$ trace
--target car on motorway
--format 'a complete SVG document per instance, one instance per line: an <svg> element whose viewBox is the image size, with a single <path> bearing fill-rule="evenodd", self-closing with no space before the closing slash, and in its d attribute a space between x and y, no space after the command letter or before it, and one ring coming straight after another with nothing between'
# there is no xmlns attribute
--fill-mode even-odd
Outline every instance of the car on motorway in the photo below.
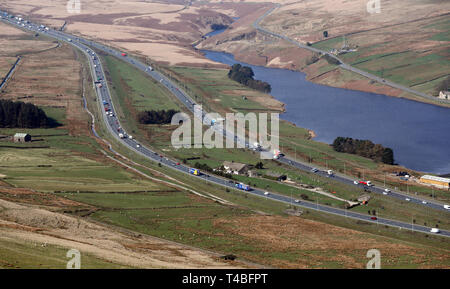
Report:
<svg viewBox="0 0 450 289"><path fill-rule="evenodd" d="M138 144L135 146L138 148L140 148L140 145Z"/></svg>
<svg viewBox="0 0 450 289"><path fill-rule="evenodd" d="M317 168L312 168L311 171L315 173L319 171Z"/></svg>
<svg viewBox="0 0 450 289"><path fill-rule="evenodd" d="M360 183L357 181L353 181L353 184L358 185Z"/></svg>
<svg viewBox="0 0 450 289"><path fill-rule="evenodd" d="M295 203L299 203L300 201L297 199L294 200Z"/></svg>
<svg viewBox="0 0 450 289"><path fill-rule="evenodd" d="M386 188L385 190L384 188L384 192L387 193L392 192L390 190Z"/></svg>
<svg viewBox="0 0 450 289"><path fill-rule="evenodd" d="M372 218L371 216L371 220L377 220L377 217L373 216Z"/></svg>
<svg viewBox="0 0 450 289"><path fill-rule="evenodd" d="M444 208L448 210L450 210L450 205L444 205Z"/></svg>
<svg viewBox="0 0 450 289"><path fill-rule="evenodd" d="M406 201L410 201L410 198L405 198Z"/></svg>
<svg viewBox="0 0 450 289"><path fill-rule="evenodd" d="M180 165L179 161L178 163L177 161L176 165Z"/></svg>
<svg viewBox="0 0 450 289"><path fill-rule="evenodd" d="M429 204L424 200L421 202L424 204Z"/></svg>
<svg viewBox="0 0 450 289"><path fill-rule="evenodd" d="M264 195L269 195L270 193L266 191L265 193L264 191Z"/></svg>

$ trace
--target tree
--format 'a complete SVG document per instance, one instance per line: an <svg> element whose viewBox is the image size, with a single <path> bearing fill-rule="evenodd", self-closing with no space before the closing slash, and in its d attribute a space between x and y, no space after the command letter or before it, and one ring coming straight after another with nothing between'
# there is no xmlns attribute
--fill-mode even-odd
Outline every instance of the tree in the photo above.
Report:
<svg viewBox="0 0 450 289"><path fill-rule="evenodd" d="M137 117L140 124L170 124L173 116L179 112L172 109L168 110L163 110L155 111L155 110L139 112Z"/></svg>
<svg viewBox="0 0 450 289"><path fill-rule="evenodd" d="M44 111L36 106L30 103L19 102L15 102L8 100L0 100L0 127L17 128L32 128L49 127L56 124L52 119L47 117Z"/></svg>
<svg viewBox="0 0 450 289"><path fill-rule="evenodd" d="M448 91L450 87L450 76L449 76L441 82L439 84L436 88L437 93L439 93L441 91Z"/></svg>
<svg viewBox="0 0 450 289"><path fill-rule="evenodd" d="M325 39L326 38L328 37L328 31L323 31L323 35Z"/></svg>
<svg viewBox="0 0 450 289"><path fill-rule="evenodd" d="M385 163L390 165L394 164L394 154L392 148L385 148L379 144L375 144L368 140L362 140L354 139L346 137L338 137L333 141L332 146L335 151L340 152L346 153L355 154L372 159L376 161Z"/></svg>
<svg viewBox="0 0 450 289"><path fill-rule="evenodd" d="M243 66L239 64L234 64L231 68L228 73L228 77L244 85L254 89L260 91L267 93L270 93L271 89L271 85L266 82L254 79L254 73L251 67Z"/></svg>
<svg viewBox="0 0 450 289"><path fill-rule="evenodd" d="M256 169L263 169L264 167L262 166L264 166L262 162L258 162L255 166Z"/></svg>

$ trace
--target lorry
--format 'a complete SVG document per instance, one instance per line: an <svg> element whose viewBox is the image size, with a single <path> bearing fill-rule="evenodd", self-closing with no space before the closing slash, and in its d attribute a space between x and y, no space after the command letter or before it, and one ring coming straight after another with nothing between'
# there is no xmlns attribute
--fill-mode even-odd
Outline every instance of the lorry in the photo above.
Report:
<svg viewBox="0 0 450 289"><path fill-rule="evenodd" d="M235 187L242 190L246 191L250 191L250 187L249 186L242 183L238 183L234 185L236 186Z"/></svg>
<svg viewBox="0 0 450 289"><path fill-rule="evenodd" d="M280 151L278 150L274 150L273 159L279 159L280 155Z"/></svg>
<svg viewBox="0 0 450 289"><path fill-rule="evenodd" d="M429 231L432 233L438 233L441 231L437 228L433 228Z"/></svg>
<svg viewBox="0 0 450 289"><path fill-rule="evenodd" d="M369 187L374 185L370 182L372 181L359 181L359 184L366 185L364 186L369 186Z"/></svg>
<svg viewBox="0 0 450 289"><path fill-rule="evenodd" d="M190 168L189 171L189 173L197 176L200 175L200 171L199 170L194 168Z"/></svg>

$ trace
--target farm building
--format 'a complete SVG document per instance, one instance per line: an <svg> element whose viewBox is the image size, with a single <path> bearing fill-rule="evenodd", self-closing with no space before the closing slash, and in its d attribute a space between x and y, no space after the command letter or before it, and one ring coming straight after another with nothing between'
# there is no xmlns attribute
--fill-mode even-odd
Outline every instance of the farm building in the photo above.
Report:
<svg viewBox="0 0 450 289"><path fill-rule="evenodd" d="M31 135L24 133L16 133L13 138L13 141L17 143L18 142L22 142L22 143L26 142L30 142L31 140Z"/></svg>
<svg viewBox="0 0 450 289"><path fill-rule="evenodd" d="M437 187L449 189L450 187L450 179L448 178L439 177L435 176L427 175L425 175L421 177L420 180L421 183L433 185Z"/></svg>
<svg viewBox="0 0 450 289"><path fill-rule="evenodd" d="M223 166L227 173L230 173L238 175L239 174L246 174L248 170L248 165L240 163L231 162L225 161L223 164Z"/></svg>
<svg viewBox="0 0 450 289"><path fill-rule="evenodd" d="M443 99L450 99L450 91L440 91L438 98Z"/></svg>

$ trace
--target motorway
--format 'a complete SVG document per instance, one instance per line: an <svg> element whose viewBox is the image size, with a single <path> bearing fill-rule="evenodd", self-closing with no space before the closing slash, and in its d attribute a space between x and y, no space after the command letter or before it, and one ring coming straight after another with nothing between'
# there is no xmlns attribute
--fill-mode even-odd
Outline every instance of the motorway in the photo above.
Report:
<svg viewBox="0 0 450 289"><path fill-rule="evenodd" d="M203 173L197 176L188 173L190 168L166 157L140 144L138 140L128 137L120 139L119 134L127 134L121 126L113 104L103 68L100 59L96 53L91 47L102 51L125 61L143 71L166 87L171 92L189 109L193 112L195 103L187 94L163 75L156 71L149 69L149 66L142 63L128 56L122 56L122 52L117 51L113 49L91 41L51 29L47 31L37 24L27 23L26 25L13 19L7 18L1 20L20 28L40 33L44 33L49 36L72 45L82 51L86 55L89 60L92 74L94 79L103 86L95 86L98 97L97 98L102 109L102 115L107 128L113 137L133 151L150 160L160 163L177 171L199 179L203 181L212 183L236 190L234 181ZM250 191L241 191L249 194L308 209L315 210L358 220L395 227L404 230L409 230L426 233L430 232L432 228L383 218L371 219L373 216L366 215L328 206L301 200L295 200L289 197L272 193L266 194L265 191L255 188L251 188ZM284 158L277 160L300 169L309 171L311 168L302 163ZM353 181L337 175L332 177L339 181L346 182ZM450 231L440 230L440 236L450 237ZM210 120L206 117L204 112L201 113L205 124L210 124ZM371 190L383 190L380 188L370 187ZM319 176L327 173L326 172L318 171ZM109 111L107 114L104 107L108 107ZM442 204L438 209L443 209ZM0 9L0 14L4 15ZM227 136L227 132L223 131ZM409 198L413 201L412 197Z"/></svg>
<svg viewBox="0 0 450 289"><path fill-rule="evenodd" d="M407 87L398 84L376 76L365 71L361 70L343 62L341 59L327 51L319 49L303 44L288 37L268 30L260 26L261 21L275 10L281 7L280 3L276 5L261 16L253 23L253 27L259 31L263 33L274 37L279 38L291 43L300 48L306 49L310 51L318 53L318 54L327 55L339 61L340 62L339 66L344 69L358 74L370 79L403 91L437 102L449 104L450 100L438 99L437 98Z"/></svg>

